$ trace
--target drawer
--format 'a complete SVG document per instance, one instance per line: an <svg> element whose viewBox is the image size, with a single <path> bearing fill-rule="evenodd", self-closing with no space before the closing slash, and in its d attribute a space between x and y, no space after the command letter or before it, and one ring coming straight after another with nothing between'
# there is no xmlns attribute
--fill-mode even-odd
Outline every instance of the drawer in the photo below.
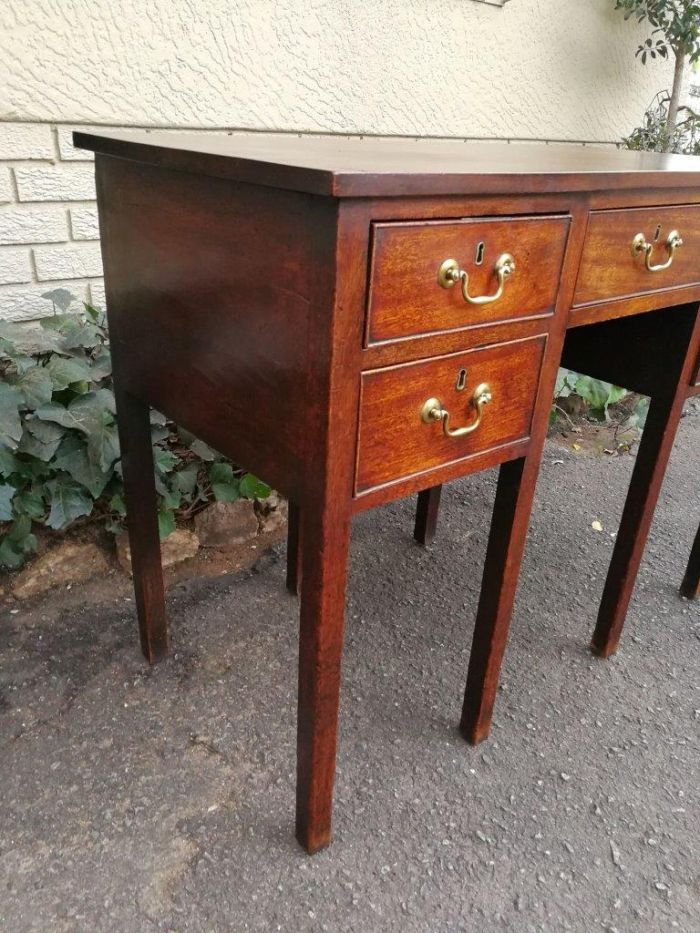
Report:
<svg viewBox="0 0 700 933"><path fill-rule="evenodd" d="M700 205L679 205L674 207L595 211L591 212L574 297L575 306L625 297L676 287L700 284ZM676 250L669 249L669 238L677 230L684 243ZM647 267L647 252L641 240L653 247L648 255L648 263L651 268L667 266L651 272ZM635 242L639 246L632 252Z"/></svg>
<svg viewBox="0 0 700 933"><path fill-rule="evenodd" d="M536 315L552 314L554 308L569 225L569 218L536 216L405 223L373 223L366 340L368 344ZM462 294L461 282L442 288L438 281L440 268L446 260L453 260L468 276L467 295L478 298L493 296L498 290L497 262L505 254L511 254L516 270L505 278L501 298L487 303L470 303Z"/></svg>
<svg viewBox="0 0 700 933"><path fill-rule="evenodd" d="M356 483L356 493L414 475L529 436L546 338L541 337L365 372L362 377ZM450 431L469 426L474 429L460 436L446 436L444 419L432 420L424 406L428 399L436 399L441 409L449 413L447 427ZM491 400L480 405L475 390L487 385Z"/></svg>

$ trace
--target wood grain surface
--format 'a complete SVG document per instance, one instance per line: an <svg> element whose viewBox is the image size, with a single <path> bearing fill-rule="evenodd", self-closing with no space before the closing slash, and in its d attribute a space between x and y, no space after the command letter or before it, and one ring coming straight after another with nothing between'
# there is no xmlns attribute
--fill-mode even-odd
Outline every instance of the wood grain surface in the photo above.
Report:
<svg viewBox="0 0 700 933"><path fill-rule="evenodd" d="M368 307L368 344L536 315L552 314L555 303L569 222L567 217L553 218L526 217L469 219L453 222L373 224L373 244ZM438 285L438 271L444 260L455 259L469 276L469 294L473 296L492 295L498 288L493 266L502 253L511 253L515 260L517 270L506 280L502 298L490 305L473 305L465 301L459 283L448 290Z"/></svg>
<svg viewBox="0 0 700 933"><path fill-rule="evenodd" d="M396 481L408 476L528 437L546 338L537 338L364 373L362 379L356 489L362 491ZM473 422L475 413L471 401L474 390L479 383L489 383L494 400L484 408L482 423L473 433L457 438L444 436L442 423L425 424L421 419L421 407L428 398L436 396L450 413L451 427L458 428ZM459 375L464 368L466 375L465 389L456 388Z"/></svg>

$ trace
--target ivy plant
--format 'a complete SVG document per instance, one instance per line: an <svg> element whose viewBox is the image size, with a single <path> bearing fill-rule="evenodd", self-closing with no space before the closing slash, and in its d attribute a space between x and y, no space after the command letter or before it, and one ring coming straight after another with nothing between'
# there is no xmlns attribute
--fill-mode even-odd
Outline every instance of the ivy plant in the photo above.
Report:
<svg viewBox="0 0 700 933"><path fill-rule="evenodd" d="M17 569L37 548L35 529L38 524L60 532L78 521L99 520L113 534L122 531L125 510L108 338L104 316L90 304L78 312L71 310L76 299L67 291L59 288L43 296L53 302L54 313L34 326L0 323L0 566ZM213 500L231 502L240 497L264 498L271 490L252 474L241 471L200 440L182 430L155 411L150 414L161 539Z"/></svg>

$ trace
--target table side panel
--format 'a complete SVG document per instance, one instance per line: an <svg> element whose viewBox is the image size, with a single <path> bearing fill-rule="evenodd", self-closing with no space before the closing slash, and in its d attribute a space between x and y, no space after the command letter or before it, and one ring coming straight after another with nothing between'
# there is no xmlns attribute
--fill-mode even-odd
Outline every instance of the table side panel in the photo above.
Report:
<svg viewBox="0 0 700 933"><path fill-rule="evenodd" d="M294 495L298 491L305 448L305 398L314 292L314 276L334 276L335 204L327 199L166 170L98 155L97 176L110 332L116 365L125 388L162 410L166 415L287 494Z"/></svg>

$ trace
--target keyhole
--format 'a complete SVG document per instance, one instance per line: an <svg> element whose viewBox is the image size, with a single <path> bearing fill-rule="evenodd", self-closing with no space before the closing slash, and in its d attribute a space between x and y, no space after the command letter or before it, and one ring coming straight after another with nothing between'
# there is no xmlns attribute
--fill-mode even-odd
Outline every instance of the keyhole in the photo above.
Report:
<svg viewBox="0 0 700 933"><path fill-rule="evenodd" d="M654 242L658 241L660 235L661 229L661 224L658 224L656 230L654 237Z"/></svg>
<svg viewBox="0 0 700 933"><path fill-rule="evenodd" d="M481 265L483 262L485 249L485 245L483 241L480 241L477 245L476 251L475 262L476 265Z"/></svg>
<svg viewBox="0 0 700 933"><path fill-rule="evenodd" d="M456 390L461 391L465 389L467 372L464 368L459 371L456 383Z"/></svg>

